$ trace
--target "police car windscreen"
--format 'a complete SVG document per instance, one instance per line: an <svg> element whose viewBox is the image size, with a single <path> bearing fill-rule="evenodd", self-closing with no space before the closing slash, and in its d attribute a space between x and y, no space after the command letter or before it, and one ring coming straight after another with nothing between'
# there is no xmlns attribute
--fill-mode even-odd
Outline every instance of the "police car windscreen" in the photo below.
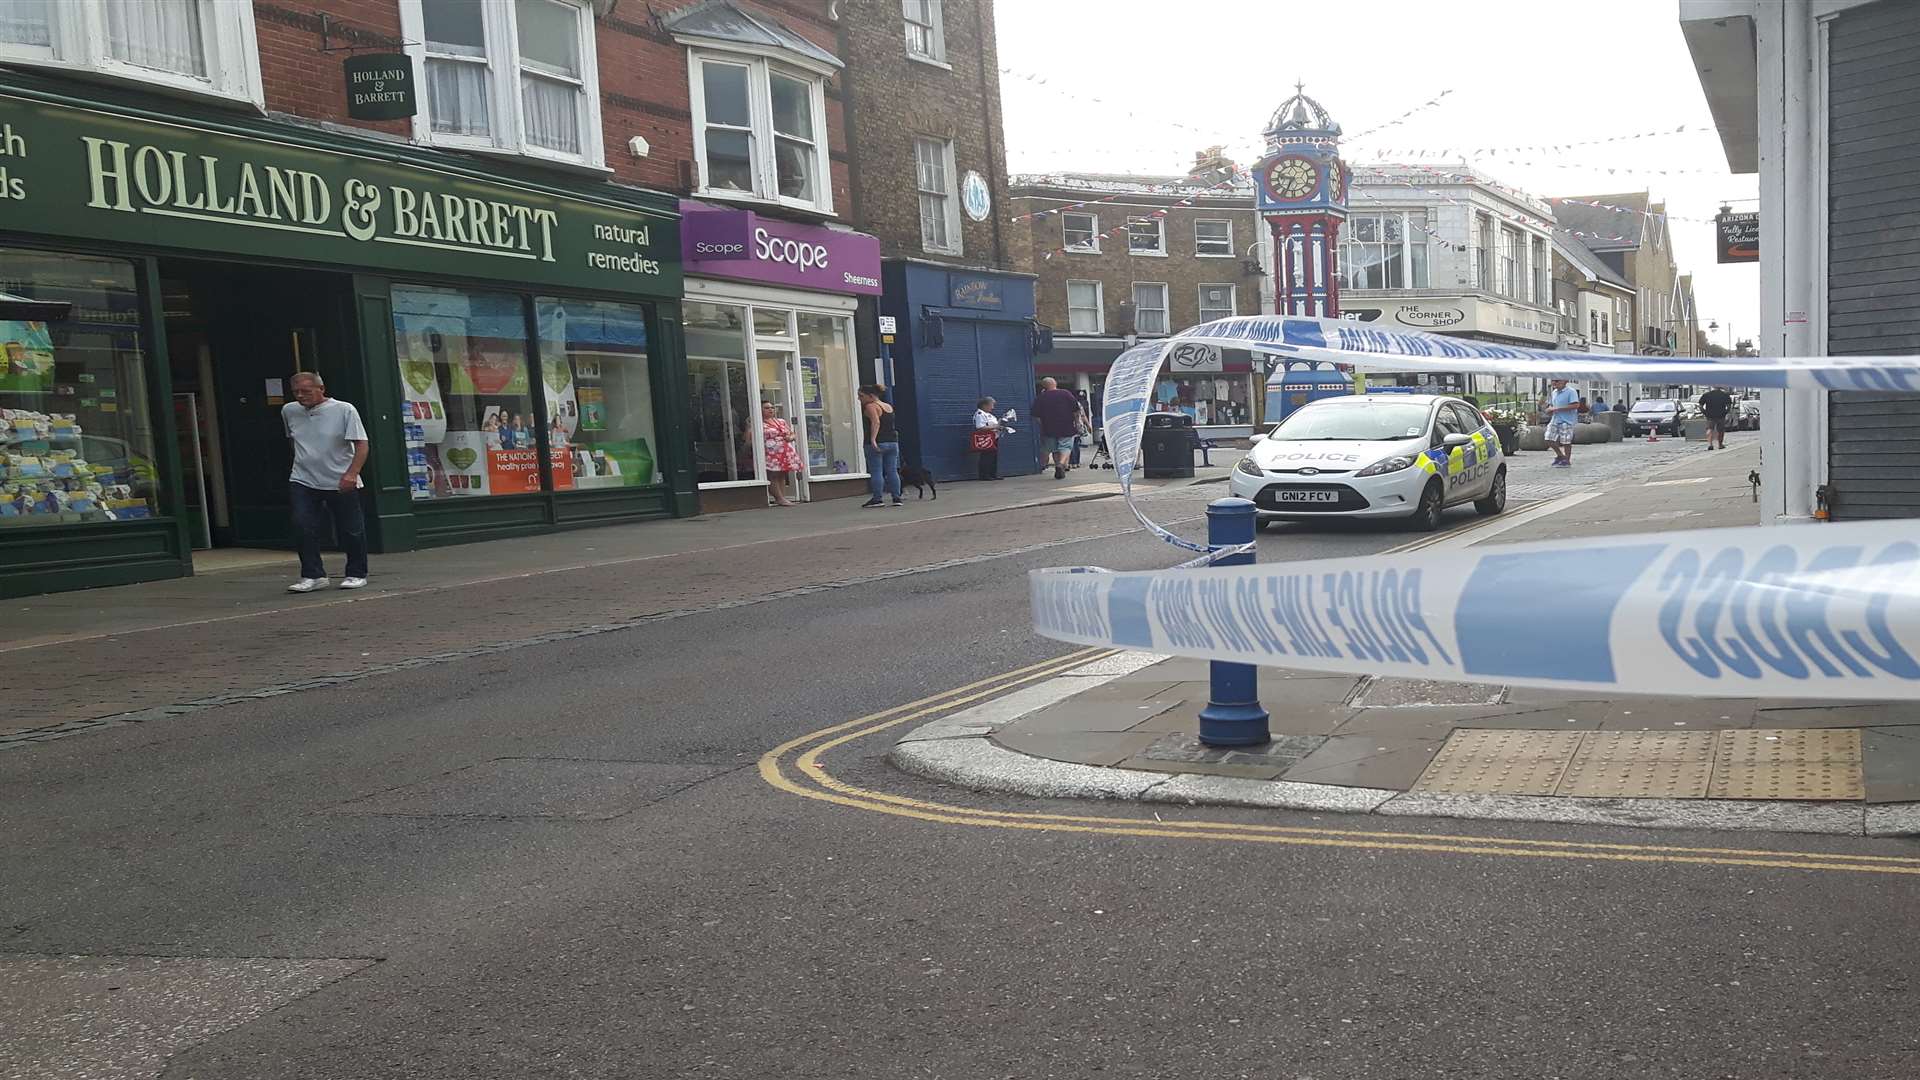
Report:
<svg viewBox="0 0 1920 1080"><path fill-rule="evenodd" d="M1272 438L1287 441L1333 440L1380 441L1413 438L1425 434L1429 411L1425 403L1343 403L1306 407L1294 413L1275 430Z"/></svg>

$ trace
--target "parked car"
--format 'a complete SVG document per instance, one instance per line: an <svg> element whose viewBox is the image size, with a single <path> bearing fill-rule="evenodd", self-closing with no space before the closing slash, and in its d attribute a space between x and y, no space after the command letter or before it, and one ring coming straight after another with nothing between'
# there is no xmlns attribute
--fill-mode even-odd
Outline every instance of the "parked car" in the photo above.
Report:
<svg viewBox="0 0 1920 1080"><path fill-rule="evenodd" d="M1333 517L1406 518L1415 529L1437 529L1444 508L1470 501L1481 514L1500 514L1507 501L1507 467L1491 424L1468 402L1451 396L1396 394L1329 397L1301 406L1269 434L1260 436L1230 475L1231 494L1254 501L1262 528L1275 521Z"/></svg>
<svg viewBox="0 0 1920 1080"><path fill-rule="evenodd" d="M1749 430L1756 431L1760 429L1761 416L1760 403L1758 399L1749 399L1736 402L1736 420L1735 427L1739 430Z"/></svg>
<svg viewBox="0 0 1920 1080"><path fill-rule="evenodd" d="M1641 436L1652 430L1662 434L1678 437L1683 434L1684 417L1680 402L1670 399L1643 399L1634 403L1628 412L1626 423L1626 434L1630 436Z"/></svg>

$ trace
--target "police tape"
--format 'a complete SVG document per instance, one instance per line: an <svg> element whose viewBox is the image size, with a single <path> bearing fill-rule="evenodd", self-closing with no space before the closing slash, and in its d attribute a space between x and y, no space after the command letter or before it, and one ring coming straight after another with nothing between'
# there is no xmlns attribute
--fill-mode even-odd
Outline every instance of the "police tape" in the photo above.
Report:
<svg viewBox="0 0 1920 1080"><path fill-rule="evenodd" d="M1920 700L1920 552L1912 522L1879 522L1799 528L1757 527L1506 545L1481 550L1145 572L1112 572L1073 568L1032 571L1029 580L1036 632L1077 644L1306 670L1616 693L1863 700Z"/></svg>
<svg viewBox="0 0 1920 1080"><path fill-rule="evenodd" d="M1805 388L1886 391L1920 391L1920 356L1746 357L1728 359L1655 357L1526 348L1474 341L1432 333L1378 329L1357 321L1293 316L1237 316L1200 324L1167 338L1144 342L1124 351L1111 366L1104 388L1103 425L1121 491L1132 514L1153 534L1177 547L1218 557L1226 552L1179 536L1149 519L1133 498L1133 485L1143 436L1152 411L1166 402L1156 395L1158 376L1169 351L1184 343L1243 348L1283 357L1397 371L1500 374L1550 378L1670 382L1773 389Z"/></svg>

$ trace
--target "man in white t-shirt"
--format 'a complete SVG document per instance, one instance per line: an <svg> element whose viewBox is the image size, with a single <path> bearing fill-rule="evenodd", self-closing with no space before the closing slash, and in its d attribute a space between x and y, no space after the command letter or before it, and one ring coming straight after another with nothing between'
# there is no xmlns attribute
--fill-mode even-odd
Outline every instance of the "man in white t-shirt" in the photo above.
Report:
<svg viewBox="0 0 1920 1080"><path fill-rule="evenodd" d="M357 410L349 403L328 397L321 375L301 371L290 379L295 400L282 407L283 426L294 450L289 490L293 521L298 533L301 579L287 588L289 592L308 593L330 585L321 559L320 543L325 517L331 515L335 533L346 553L345 575L338 588L357 589L367 586L368 565L366 531L360 497L360 474L368 455L368 438Z"/></svg>

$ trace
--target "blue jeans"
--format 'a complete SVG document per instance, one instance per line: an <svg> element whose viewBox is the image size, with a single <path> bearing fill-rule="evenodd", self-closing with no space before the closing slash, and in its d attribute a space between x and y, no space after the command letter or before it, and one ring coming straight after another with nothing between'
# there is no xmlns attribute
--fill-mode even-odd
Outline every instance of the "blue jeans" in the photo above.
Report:
<svg viewBox="0 0 1920 1080"><path fill-rule="evenodd" d="M878 450L871 443L864 447L865 457L869 479L870 501L881 501L884 492L897 502L901 499L901 483L899 475L900 450L897 442L878 443Z"/></svg>
<svg viewBox="0 0 1920 1080"><path fill-rule="evenodd" d="M320 544L327 514L331 514L335 534L346 554L345 577L366 577L368 573L367 541L360 492L339 490L323 491L290 482L289 489L292 517L297 533L302 578L320 578L326 576L322 562Z"/></svg>

